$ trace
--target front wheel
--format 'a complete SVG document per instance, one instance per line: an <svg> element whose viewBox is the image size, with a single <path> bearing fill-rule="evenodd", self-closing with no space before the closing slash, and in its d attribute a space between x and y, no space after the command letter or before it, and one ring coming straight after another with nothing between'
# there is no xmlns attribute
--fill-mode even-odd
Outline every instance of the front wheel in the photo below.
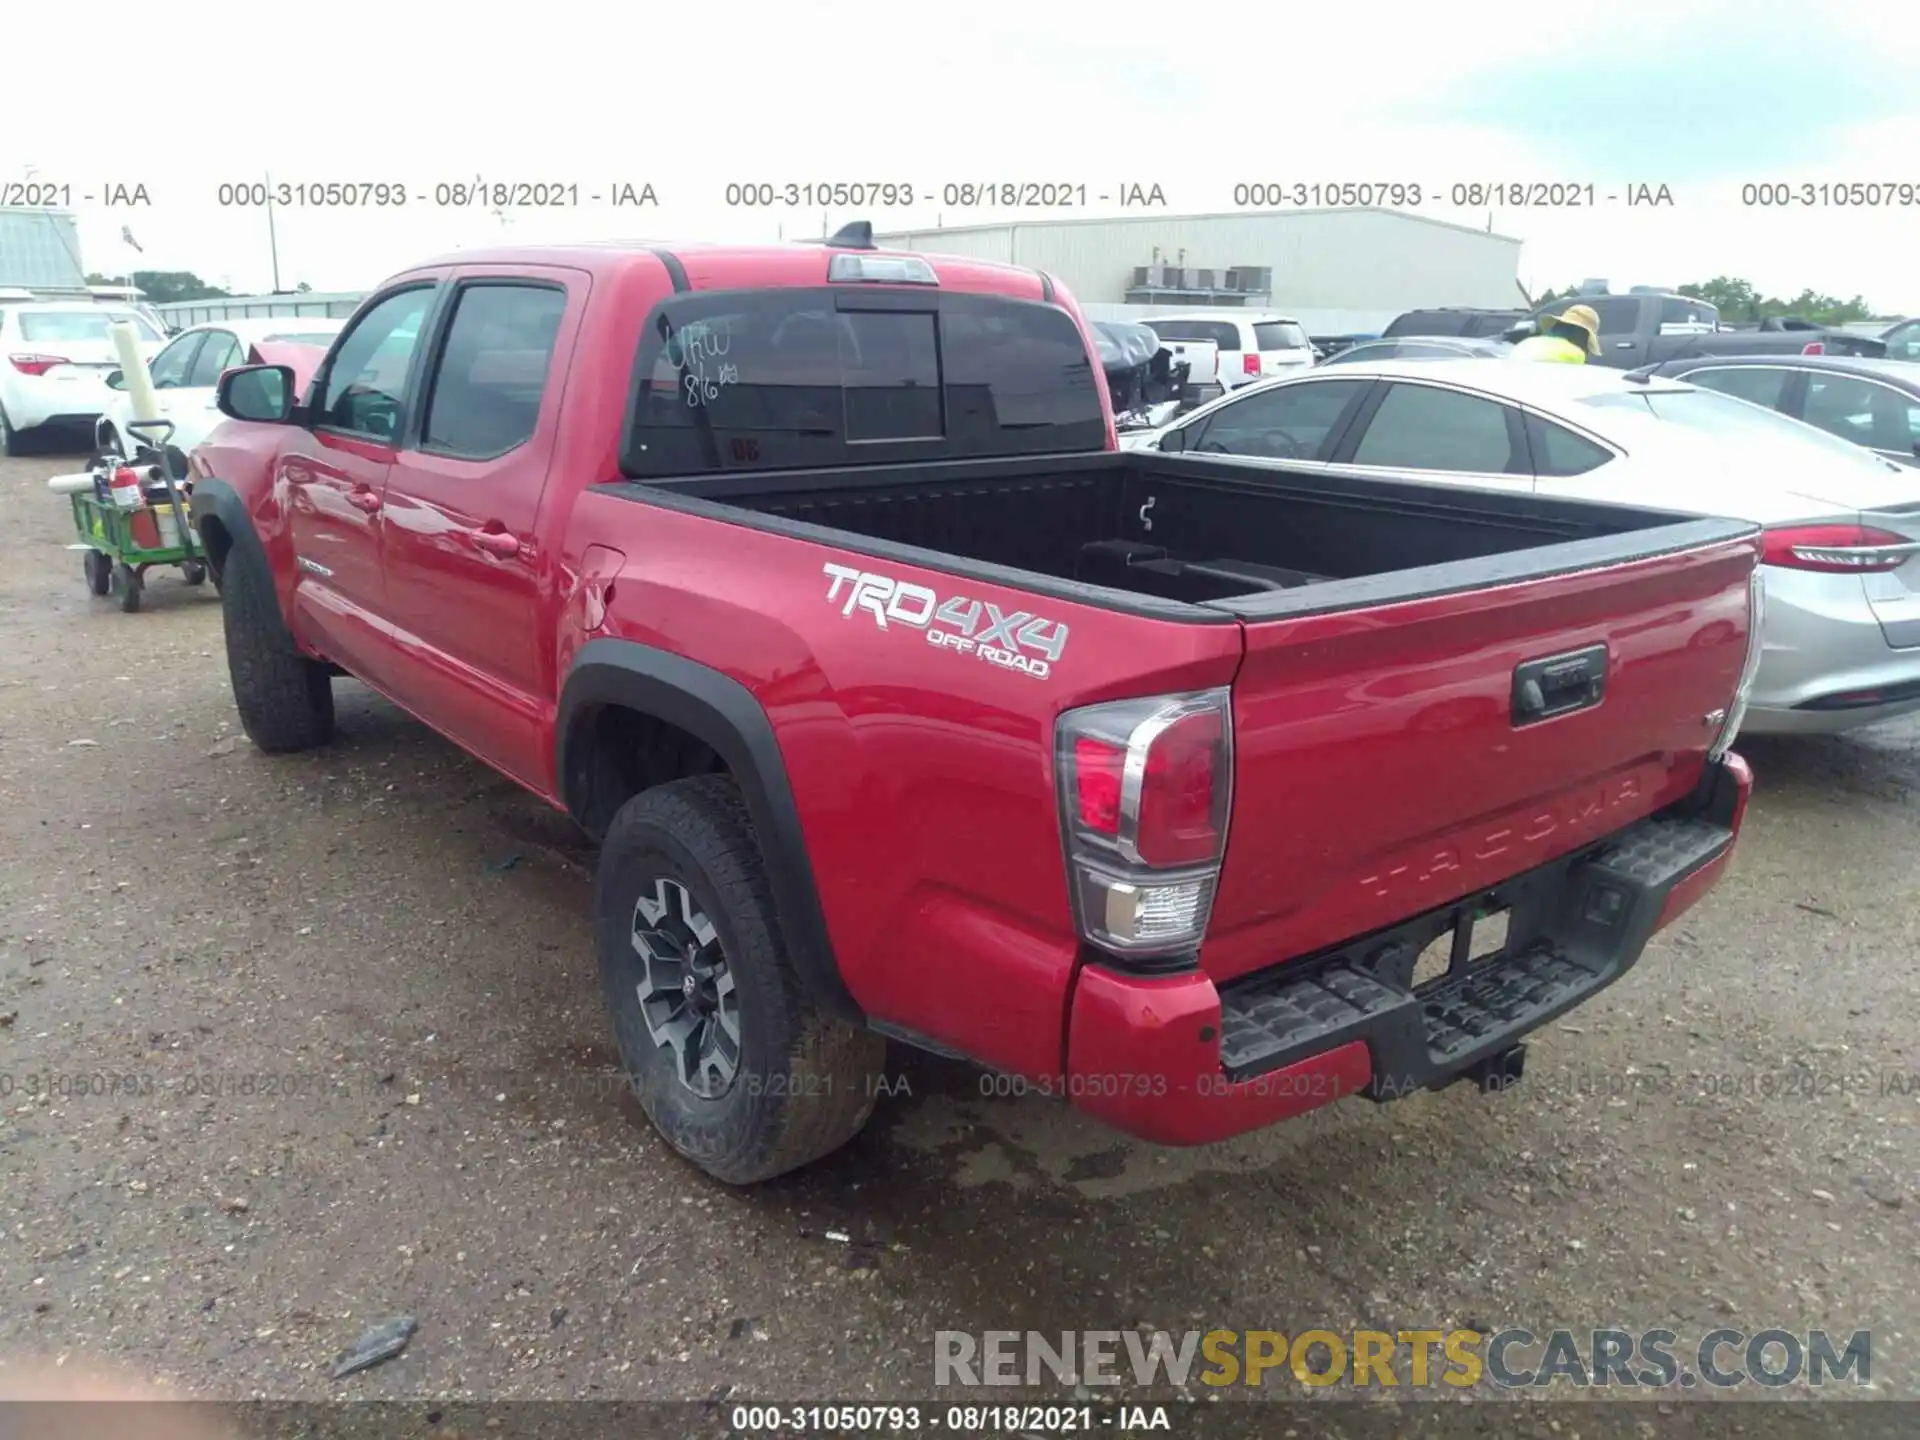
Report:
<svg viewBox="0 0 1920 1440"><path fill-rule="evenodd" d="M96 596L105 596L110 592L112 563L109 555L97 550L87 550L83 558L83 569L90 593Z"/></svg>
<svg viewBox="0 0 1920 1440"><path fill-rule="evenodd" d="M596 939L604 993L624 1066L640 1104L669 1145L715 1178L738 1186L765 1180L817 1160L849 1141L865 1124L877 1100L886 1045L878 1034L831 1020L812 1007L787 956L761 853L744 802L730 776L700 776L641 792L618 811L602 847L595 887Z"/></svg>
<svg viewBox="0 0 1920 1440"><path fill-rule="evenodd" d="M109 589L120 610L126 613L137 613L141 607L144 583L139 571L124 563L115 563L110 570Z"/></svg>

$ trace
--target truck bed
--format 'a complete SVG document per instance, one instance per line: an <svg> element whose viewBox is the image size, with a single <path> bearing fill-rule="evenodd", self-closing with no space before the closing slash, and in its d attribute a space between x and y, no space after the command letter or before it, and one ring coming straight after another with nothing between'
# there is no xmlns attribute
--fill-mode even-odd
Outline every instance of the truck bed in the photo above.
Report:
<svg viewBox="0 0 1920 1440"><path fill-rule="evenodd" d="M1168 617L1274 619L1392 603L1612 565L1741 536L1751 526L1670 512L1560 498L1366 480L1154 452L1121 452L1090 455L724 475L605 487L635 498L847 547L925 566L958 559L984 578L1082 602Z"/></svg>

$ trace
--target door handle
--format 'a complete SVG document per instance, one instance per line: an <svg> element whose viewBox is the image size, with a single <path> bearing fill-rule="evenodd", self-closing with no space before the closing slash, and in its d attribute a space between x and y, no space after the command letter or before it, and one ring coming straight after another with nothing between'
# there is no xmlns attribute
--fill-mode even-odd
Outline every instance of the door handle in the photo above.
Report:
<svg viewBox="0 0 1920 1440"><path fill-rule="evenodd" d="M368 514L372 514L378 511L382 504L381 497L369 488L361 487L350 491L346 498L348 503Z"/></svg>
<svg viewBox="0 0 1920 1440"><path fill-rule="evenodd" d="M511 558L519 554L521 546L519 538L510 532L484 530L472 533L473 543L482 550L499 558Z"/></svg>

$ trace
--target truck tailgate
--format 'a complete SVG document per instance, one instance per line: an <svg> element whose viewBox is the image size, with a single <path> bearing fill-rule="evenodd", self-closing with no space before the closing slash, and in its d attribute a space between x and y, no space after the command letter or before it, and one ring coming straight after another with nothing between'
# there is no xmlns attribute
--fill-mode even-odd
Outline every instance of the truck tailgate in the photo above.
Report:
<svg viewBox="0 0 1920 1440"><path fill-rule="evenodd" d="M1753 537L1711 542L1614 565L1380 606L1283 619L1247 619L1245 659L1234 685L1235 791L1223 870L1201 963L1219 982L1357 937L1461 898L1588 844L1685 795L1696 783L1745 661ZM1598 699L1582 705L1579 689L1596 670L1603 674ZM1530 719L1526 708L1543 698L1552 714Z"/></svg>

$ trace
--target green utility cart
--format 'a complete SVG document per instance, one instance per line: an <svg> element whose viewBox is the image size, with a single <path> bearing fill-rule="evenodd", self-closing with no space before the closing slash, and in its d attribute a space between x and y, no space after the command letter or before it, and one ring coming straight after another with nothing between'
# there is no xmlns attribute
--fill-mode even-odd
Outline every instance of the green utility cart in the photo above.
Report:
<svg viewBox="0 0 1920 1440"><path fill-rule="evenodd" d="M141 443L132 462L111 451L97 451L90 463L86 486L77 483L82 477L62 477L52 484L69 495L78 539L70 548L82 551L85 577L93 595L111 595L124 613L140 610L146 571L155 566L179 566L186 585L199 586L209 577L206 556L194 537L188 511L191 486L184 475L177 475L166 441L174 429L170 421L134 421L126 426Z"/></svg>

